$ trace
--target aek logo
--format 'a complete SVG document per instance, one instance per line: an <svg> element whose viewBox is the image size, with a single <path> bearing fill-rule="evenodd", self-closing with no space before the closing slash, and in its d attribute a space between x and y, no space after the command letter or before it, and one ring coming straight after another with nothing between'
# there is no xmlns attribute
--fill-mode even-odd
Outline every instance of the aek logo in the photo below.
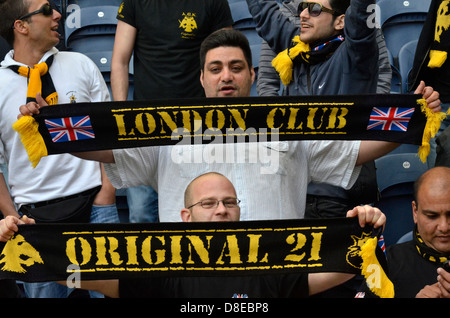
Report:
<svg viewBox="0 0 450 318"><path fill-rule="evenodd" d="M440 39L443 32L448 30L450 26L450 15L449 8L450 0L445 0L447 1L443 1L439 7L437 14L436 24L435 35L435 41L440 42Z"/></svg>
<svg viewBox="0 0 450 318"><path fill-rule="evenodd" d="M195 20L196 15L194 14L196 13L186 13L188 14L183 13L184 18L180 21L179 19L180 24L179 27L180 28L184 29L184 31L190 33L197 29L197 24Z"/></svg>
<svg viewBox="0 0 450 318"><path fill-rule="evenodd" d="M350 236L353 240L353 245L349 247L349 250L346 256L347 263L356 268L360 268L361 266L361 259L360 254L361 248L364 244L370 237L370 234L364 233L363 232L361 237L354 235Z"/></svg>
<svg viewBox="0 0 450 318"><path fill-rule="evenodd" d="M0 269L3 271L7 271L21 273L26 273L26 269L23 267L25 266L29 267L37 263L43 264L44 263L39 253L32 245L25 241L25 238L21 235L17 235L12 238L6 243L2 252L0 255L0 263L5 265Z"/></svg>

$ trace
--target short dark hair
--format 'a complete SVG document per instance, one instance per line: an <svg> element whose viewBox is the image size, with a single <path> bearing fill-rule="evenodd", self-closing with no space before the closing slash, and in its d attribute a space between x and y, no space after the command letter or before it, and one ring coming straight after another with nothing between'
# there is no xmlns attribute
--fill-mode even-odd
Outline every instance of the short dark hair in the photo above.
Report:
<svg viewBox="0 0 450 318"><path fill-rule="evenodd" d="M0 35L7 41L10 46L13 46L14 38L14 34L13 25L17 18L22 16L28 13L29 5L28 0L0 0L0 10L1 14L0 25Z"/></svg>
<svg viewBox="0 0 450 318"><path fill-rule="evenodd" d="M350 5L350 0L329 0L330 6L337 14L341 15L346 13L346 11Z"/></svg>
<svg viewBox="0 0 450 318"><path fill-rule="evenodd" d="M253 67L252 66L252 55L250 47L248 40L245 35L241 32L237 30L233 29L222 29L214 32L209 35L202 43L200 49L200 66L203 71L205 64L206 56L207 52L213 49L220 47L237 47L241 48L248 64L249 68Z"/></svg>

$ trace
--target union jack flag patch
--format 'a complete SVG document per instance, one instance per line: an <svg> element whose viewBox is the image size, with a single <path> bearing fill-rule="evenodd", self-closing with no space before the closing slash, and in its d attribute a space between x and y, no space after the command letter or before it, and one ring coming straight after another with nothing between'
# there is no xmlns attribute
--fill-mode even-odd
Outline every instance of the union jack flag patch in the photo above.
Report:
<svg viewBox="0 0 450 318"><path fill-rule="evenodd" d="M76 116L78 117L73 117L50 119L46 119L45 123L53 142L63 142L79 140L90 139L94 139L95 137L94 131L92 126L91 121L89 116Z"/></svg>
<svg viewBox="0 0 450 318"><path fill-rule="evenodd" d="M372 110L367 128L367 130L378 130L401 131L407 131L408 124L415 110L414 108L383 107L374 107Z"/></svg>

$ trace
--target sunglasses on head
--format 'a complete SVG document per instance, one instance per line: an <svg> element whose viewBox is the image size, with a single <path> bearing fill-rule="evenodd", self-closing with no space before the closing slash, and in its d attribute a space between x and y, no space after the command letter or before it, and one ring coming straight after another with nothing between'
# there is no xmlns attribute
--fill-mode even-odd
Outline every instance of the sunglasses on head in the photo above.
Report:
<svg viewBox="0 0 450 318"><path fill-rule="evenodd" d="M17 19L18 20L23 20L32 16L38 14L42 13L44 16L51 16L53 13L53 8L50 4L46 3L48 4L44 4L40 9L29 13Z"/></svg>
<svg viewBox="0 0 450 318"><path fill-rule="evenodd" d="M322 11L325 12L329 13L336 16L339 15L336 11L327 8L322 6L320 3L314 2L301 2L298 7L298 12L299 16L305 9L308 9L309 15L312 17L316 17L320 15Z"/></svg>

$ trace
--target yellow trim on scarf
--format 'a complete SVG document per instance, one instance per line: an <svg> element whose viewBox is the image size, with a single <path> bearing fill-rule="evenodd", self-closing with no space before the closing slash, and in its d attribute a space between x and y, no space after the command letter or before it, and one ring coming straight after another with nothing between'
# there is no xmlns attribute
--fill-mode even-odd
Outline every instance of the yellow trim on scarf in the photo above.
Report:
<svg viewBox="0 0 450 318"><path fill-rule="evenodd" d="M377 240L379 240L375 237L367 240L361 248L360 255L362 259L362 267L361 271L366 280L367 285L373 293L382 298L393 298L395 294L394 287L393 283L390 280L376 257L375 250L377 246Z"/></svg>
<svg viewBox="0 0 450 318"><path fill-rule="evenodd" d="M19 133L22 142L27 152L34 169L40 161L41 158L48 155L48 152L44 141L38 130L39 125L32 116L23 116L12 125L13 129ZM25 77L29 78L27 92L27 99L30 98L35 99L38 93L42 95L42 82L41 77L45 75L48 71L48 67L47 63L44 62L37 64L32 68L22 66L18 68L18 74ZM49 105L55 105L58 101L58 95L56 91L46 97L45 100Z"/></svg>
<svg viewBox="0 0 450 318"><path fill-rule="evenodd" d="M13 129L19 133L22 142L28 154L30 160L32 164L33 168L35 168L39 162L41 158L48 155L48 152L44 141L41 135L38 130L38 124L32 116L23 116L16 121L13 125Z"/></svg>
<svg viewBox="0 0 450 318"><path fill-rule="evenodd" d="M434 138L440 127L442 121L446 118L447 114L443 112L436 113L427 107L427 103L425 99L419 99L418 102L421 107L421 111L425 114L426 118L426 123L423 134L422 140L422 144L419 148L418 154L421 161L425 163L428 156L430 152L430 139Z"/></svg>
<svg viewBox="0 0 450 318"><path fill-rule="evenodd" d="M48 67L47 63L44 62L37 64L32 68L22 66L18 68L19 75L29 78L27 93L27 98L36 98L37 93L40 93L42 96L42 82L41 77L48 72ZM49 105L53 105L57 104L58 94L54 92L47 97L46 100Z"/></svg>
<svg viewBox="0 0 450 318"><path fill-rule="evenodd" d="M447 52L443 51L435 50L430 50L429 57L430 55L430 60L428 64L428 67L431 68L439 68L443 65L447 58Z"/></svg>
<svg viewBox="0 0 450 318"><path fill-rule="evenodd" d="M307 44L301 41L300 40L299 36L295 36L292 41L294 43L298 43L294 47L286 49L278 54L272 61L272 65L276 70L279 74L281 80L284 85L288 85L292 81L293 65L293 61L299 54L309 52L311 47ZM301 54L303 59L307 60L309 56L308 55L304 56Z"/></svg>

